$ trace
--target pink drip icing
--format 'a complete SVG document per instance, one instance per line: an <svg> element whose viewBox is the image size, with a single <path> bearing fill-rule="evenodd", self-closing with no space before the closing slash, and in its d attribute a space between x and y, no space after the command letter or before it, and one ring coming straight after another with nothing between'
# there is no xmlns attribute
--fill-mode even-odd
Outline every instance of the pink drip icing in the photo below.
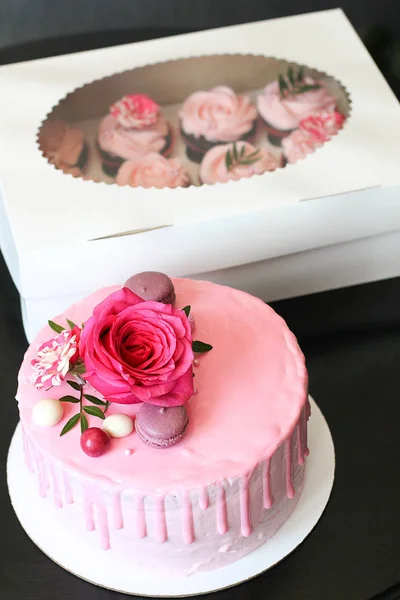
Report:
<svg viewBox="0 0 400 600"><path fill-rule="evenodd" d="M292 468L291 445L291 437L285 441L286 466L286 480L287 496L289 499L293 498L295 493L292 481Z"/></svg>
<svg viewBox="0 0 400 600"><path fill-rule="evenodd" d="M49 486L46 475L44 461L42 457L36 452L36 463L38 475L39 485L39 493L42 498L45 498L47 495L47 490Z"/></svg>
<svg viewBox="0 0 400 600"><path fill-rule="evenodd" d="M96 501L96 506L98 518L98 526L100 538L100 544L102 549L106 550L110 549L110 540L108 519L107 510L100 496Z"/></svg>
<svg viewBox="0 0 400 600"><path fill-rule="evenodd" d="M264 472L263 491L264 507L267 509L271 508L273 503L272 498L271 488L270 475L270 459L267 459L264 463Z"/></svg>
<svg viewBox="0 0 400 600"><path fill-rule="evenodd" d="M219 534L224 535L228 530L228 526L227 509L225 489L221 483L217 488L216 502L217 514L217 530Z"/></svg>
<svg viewBox="0 0 400 600"><path fill-rule="evenodd" d="M50 471L52 482L53 492L54 502L56 507L58 508L62 508L62 502L61 493L58 480L58 476L54 466L50 465Z"/></svg>
<svg viewBox="0 0 400 600"><path fill-rule="evenodd" d="M209 498L207 488L204 486L202 486L199 491L199 506L202 510L206 510L208 508L209 504Z"/></svg>
<svg viewBox="0 0 400 600"><path fill-rule="evenodd" d="M32 457L30 447L30 443L23 429L23 442L25 461L27 467L30 472L34 472Z"/></svg>
<svg viewBox="0 0 400 600"><path fill-rule="evenodd" d="M241 532L244 537L247 537L251 534L252 528L250 516L250 505L249 488L249 484L250 478L252 473L247 473L242 479L240 483L240 506L241 528Z"/></svg>
<svg viewBox="0 0 400 600"><path fill-rule="evenodd" d="M112 502L112 506L113 524L115 529L120 529L124 527L123 519L121 501L121 492L117 492L113 494Z"/></svg>
<svg viewBox="0 0 400 600"><path fill-rule="evenodd" d="M182 530L184 542L187 544L193 543L194 539L194 531L193 516L192 505L190 497L188 492L184 491L182 494Z"/></svg>
<svg viewBox="0 0 400 600"><path fill-rule="evenodd" d="M304 464L304 457L302 447L302 419L301 417L299 423L298 421L297 430L297 442L298 460L298 464L300 465Z"/></svg>
<svg viewBox="0 0 400 600"><path fill-rule="evenodd" d="M135 498L135 503L136 525L136 533L139 538L143 538L147 536L147 532L146 521L144 506L144 497L138 494Z"/></svg>
<svg viewBox="0 0 400 600"><path fill-rule="evenodd" d="M86 522L86 526L89 531L93 531L95 528L94 516L92 496L90 490L85 489L84 494L84 514Z"/></svg>
<svg viewBox="0 0 400 600"><path fill-rule="evenodd" d="M160 543L164 543L167 539L167 530L165 516L165 500L164 496L160 496L155 498L156 517L155 524L155 534L156 540L160 542Z"/></svg>
<svg viewBox="0 0 400 600"><path fill-rule="evenodd" d="M74 502L73 498L72 489L67 475L64 471L63 476L63 484L64 488L65 498L67 504L71 504Z"/></svg>
<svg viewBox="0 0 400 600"><path fill-rule="evenodd" d="M308 436L307 421L311 413L311 411L309 401L307 401L306 408L306 412L303 411L304 415L304 445L303 452L304 456L308 456L309 454L308 441Z"/></svg>

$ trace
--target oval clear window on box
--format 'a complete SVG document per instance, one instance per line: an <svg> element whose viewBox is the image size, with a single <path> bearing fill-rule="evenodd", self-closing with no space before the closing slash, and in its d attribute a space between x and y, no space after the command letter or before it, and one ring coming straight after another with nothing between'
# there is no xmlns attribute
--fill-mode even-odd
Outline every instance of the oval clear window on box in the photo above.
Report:
<svg viewBox="0 0 400 600"><path fill-rule="evenodd" d="M71 92L54 107L40 127L38 134L39 149L45 159L68 175L111 184L161 188L220 183L254 175L268 177L269 172L303 159L326 143L334 143L334 137L345 125L350 113L350 98L344 86L333 77L307 66L270 57L237 54L195 57L150 65L116 74L87 84Z"/></svg>

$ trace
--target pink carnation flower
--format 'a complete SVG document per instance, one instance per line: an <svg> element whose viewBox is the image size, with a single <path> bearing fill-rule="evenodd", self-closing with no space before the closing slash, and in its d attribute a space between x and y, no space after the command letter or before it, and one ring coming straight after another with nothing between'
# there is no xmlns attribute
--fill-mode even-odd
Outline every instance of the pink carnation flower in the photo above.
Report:
<svg viewBox="0 0 400 600"><path fill-rule="evenodd" d="M300 121L299 127L300 129L308 132L314 139L320 143L323 143L331 139L332 136L338 133L338 132L343 126L345 118L342 114L336 111L331 112L323 112L314 114Z"/></svg>
<svg viewBox="0 0 400 600"><path fill-rule="evenodd" d="M39 389L45 386L55 386L60 385L73 365L75 364L79 357L78 347L80 338L81 329L76 326L71 330L64 330L54 338L42 344L39 349L35 357L31 362L33 369L32 381L35 387Z"/></svg>

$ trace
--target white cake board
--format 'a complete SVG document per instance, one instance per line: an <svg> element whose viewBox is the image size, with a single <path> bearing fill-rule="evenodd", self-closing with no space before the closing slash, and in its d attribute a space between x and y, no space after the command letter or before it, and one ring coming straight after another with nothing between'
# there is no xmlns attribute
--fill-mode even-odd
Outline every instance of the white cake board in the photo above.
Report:
<svg viewBox="0 0 400 600"><path fill-rule="evenodd" d="M304 488L297 507L289 518L273 538L255 551L231 565L212 571L178 579L154 576L154 573L123 568L113 557L112 552L106 552L91 543L89 555L85 546L85 535L77 541L75 533L60 529L63 509L57 509L52 502L43 500L37 492L36 477L29 472L24 461L21 428L18 424L10 446L7 465L8 485L13 507L22 526L35 544L58 565L81 578L104 588L129 594L160 597L180 597L208 593L236 585L252 578L269 569L288 555L301 543L316 525L326 506L333 486L335 466L334 446L328 426L320 410L310 397L312 414L309 423L309 441L310 455L307 460ZM90 555L90 561L85 559Z"/></svg>

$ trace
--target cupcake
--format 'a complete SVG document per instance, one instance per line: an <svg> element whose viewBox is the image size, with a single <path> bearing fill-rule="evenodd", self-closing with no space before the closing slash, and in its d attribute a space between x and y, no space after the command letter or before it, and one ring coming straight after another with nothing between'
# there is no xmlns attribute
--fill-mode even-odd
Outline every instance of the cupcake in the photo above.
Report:
<svg viewBox="0 0 400 600"><path fill-rule="evenodd" d="M278 80L267 85L257 99L257 105L258 111L267 128L269 140L275 145L280 145L283 138L299 127L300 121L314 113L322 111L330 112L335 110L338 101L328 90L324 82L305 75L302 67L295 73L293 68L289 67L286 76L280 74Z"/></svg>
<svg viewBox="0 0 400 600"><path fill-rule="evenodd" d="M248 96L238 95L230 88L225 86L218 86L208 91L199 91L189 96L184 103L179 113L181 124L181 133L187 147L187 157L195 162L200 163L204 155L212 148L218 144L224 144L241 140L251 140L255 136L257 112Z"/></svg>
<svg viewBox="0 0 400 600"><path fill-rule="evenodd" d="M39 144L44 156L52 164L57 168L76 177L82 175L88 159L88 147L85 140L83 131L77 127L73 127L61 120L50 120L45 122L39 134Z"/></svg>
<svg viewBox="0 0 400 600"><path fill-rule="evenodd" d="M207 152L201 163L200 170L200 181L204 184L208 184L223 183L232 180L238 180L244 177L248 178L256 174L261 174L267 171L273 171L282 166L282 159L278 159L265 149L258 149L249 143L244 141L240 141L232 144L222 145L216 146Z"/></svg>
<svg viewBox="0 0 400 600"><path fill-rule="evenodd" d="M178 159L169 159L157 153L150 153L141 158L124 162L117 173L116 182L119 185L129 185L133 187L156 188L162 188L167 187L171 188L184 187L188 187L191 183L189 175Z"/></svg>
<svg viewBox="0 0 400 600"><path fill-rule="evenodd" d="M290 163L294 163L304 158L309 154L315 151L315 149L331 139L332 136L337 134L344 124L345 118L341 113L335 112L325 112L312 115L300 121L298 129L292 132L282 140L282 148L285 159Z"/></svg>
<svg viewBox="0 0 400 600"><path fill-rule="evenodd" d="M115 176L124 161L138 159L149 153L159 152L166 156L172 147L172 130L170 125L160 113L160 106L145 94L136 94L126 96L111 106L109 114L100 121L97 143L102 160L102 166L105 173L111 176Z"/></svg>

